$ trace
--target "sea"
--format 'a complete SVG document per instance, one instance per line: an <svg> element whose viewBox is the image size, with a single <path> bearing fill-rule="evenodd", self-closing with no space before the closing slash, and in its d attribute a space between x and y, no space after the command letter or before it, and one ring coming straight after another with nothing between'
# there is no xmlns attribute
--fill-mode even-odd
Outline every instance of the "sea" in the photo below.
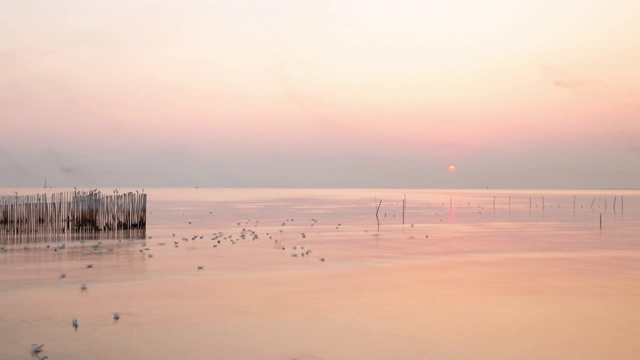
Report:
<svg viewBox="0 0 640 360"><path fill-rule="evenodd" d="M624 190L282 189L154 188L121 190L147 193L147 230L133 234L123 230L102 237L0 240L0 359L259 359L276 360L431 359L640 360L640 191ZM68 189L0 189L0 195L62 192ZM32 352L32 345L43 345L39 353ZM109 194L115 189L99 189Z"/></svg>

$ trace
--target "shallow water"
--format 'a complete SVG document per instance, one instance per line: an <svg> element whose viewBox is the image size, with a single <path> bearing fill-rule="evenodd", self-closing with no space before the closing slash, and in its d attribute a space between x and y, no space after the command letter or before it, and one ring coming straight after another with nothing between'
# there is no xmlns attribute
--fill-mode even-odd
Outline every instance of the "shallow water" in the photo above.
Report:
<svg viewBox="0 0 640 360"><path fill-rule="evenodd" d="M124 233L117 239L66 241L66 248L55 251L60 242L6 245L0 256L0 359L31 359L30 344L42 343L49 359L190 359L194 358L251 359L634 359L640 358L640 223L640 191L397 190L217 189L145 189L149 193L147 239L128 239ZM407 204L402 224L402 200L406 194ZM73 318L79 319L77 332L70 324ZM37 193L39 189L20 189L20 193ZM376 220L376 207L380 199L379 226ZM115 310L122 314L119 321L112 320Z"/></svg>

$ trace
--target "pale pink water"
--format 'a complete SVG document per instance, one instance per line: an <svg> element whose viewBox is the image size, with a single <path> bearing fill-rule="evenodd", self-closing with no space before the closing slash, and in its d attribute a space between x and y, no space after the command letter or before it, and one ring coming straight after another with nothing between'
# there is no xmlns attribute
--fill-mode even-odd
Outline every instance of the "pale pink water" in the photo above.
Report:
<svg viewBox="0 0 640 360"><path fill-rule="evenodd" d="M147 240L102 240L97 252L90 247L98 241L68 242L65 250L54 251L55 244L10 245L0 256L0 359L31 359L30 344L43 342L49 359L561 359L640 359L640 198L640 191L465 191L457 190L147 189L149 197ZM382 200L379 231L376 222L376 202ZM228 239L210 240L217 232L232 236L234 244ZM404 226L402 222L402 198L408 198ZM116 310L122 314L118 323L111 316ZM70 325L73 318L79 319L78 331ZM79 290L82 283L89 284L86 293ZM248 229L260 236L253 241ZM20 189L33 194L38 189ZM600 213L604 224L599 228ZM239 238L244 227L246 236Z"/></svg>

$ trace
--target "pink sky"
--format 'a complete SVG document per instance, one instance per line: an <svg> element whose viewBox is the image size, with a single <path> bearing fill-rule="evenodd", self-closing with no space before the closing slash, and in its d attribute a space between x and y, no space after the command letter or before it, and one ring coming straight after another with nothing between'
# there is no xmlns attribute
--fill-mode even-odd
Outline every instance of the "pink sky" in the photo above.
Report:
<svg viewBox="0 0 640 360"><path fill-rule="evenodd" d="M634 1L401 1L268 1L26 1L0 3L0 99L3 140L0 144L1 186L36 186L46 178L56 186L171 186L520 187L637 188L640 177L640 6ZM459 169L454 175L446 171L451 163Z"/></svg>

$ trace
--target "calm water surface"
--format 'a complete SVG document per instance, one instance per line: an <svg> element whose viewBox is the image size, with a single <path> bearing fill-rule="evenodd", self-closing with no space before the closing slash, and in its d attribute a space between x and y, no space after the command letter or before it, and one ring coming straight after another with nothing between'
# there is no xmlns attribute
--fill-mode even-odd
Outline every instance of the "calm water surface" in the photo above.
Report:
<svg viewBox="0 0 640 360"><path fill-rule="evenodd" d="M387 190L225 189L145 189L149 195L146 239L132 239L124 233L110 239L29 243L4 239L5 251L0 252L0 359L33 359L31 343L45 344L43 354L52 359L519 359L640 359L640 191ZM19 193L34 194L44 189L18 189ZM79 319L77 332L71 325L73 318ZM15 189L0 189L0 194L12 194ZM119 321L112 320L115 311L122 315ZM403 197L407 197L403 223Z"/></svg>

